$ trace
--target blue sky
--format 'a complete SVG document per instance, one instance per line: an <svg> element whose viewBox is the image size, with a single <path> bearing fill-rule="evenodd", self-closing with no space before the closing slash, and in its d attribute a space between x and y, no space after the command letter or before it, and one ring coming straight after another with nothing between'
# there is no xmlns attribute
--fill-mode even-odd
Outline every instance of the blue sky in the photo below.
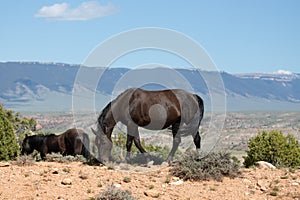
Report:
<svg viewBox="0 0 300 200"><path fill-rule="evenodd" d="M285 70L300 73L300 1L296 0L281 1L271 0L260 0L242 1L236 0L188 1L170 0L160 1L156 0L148 1L132 0L128 1L120 0L103 1L51 0L38 1L34 0L19 1L15 0L5 0L1 2L0 15L1 32L0 37L0 61L25 61L58 62L77 64L81 64L89 54L97 45L113 35L135 28L146 27L158 27L171 29L182 33L192 38L204 47L215 63L219 70L234 73L257 72L275 72L279 70ZM164 56L149 52L142 56L120 60L118 64L130 67L137 64L132 60L139 59L138 63L161 62L161 56L164 63L176 67L181 67L185 63L172 58L172 56Z"/></svg>

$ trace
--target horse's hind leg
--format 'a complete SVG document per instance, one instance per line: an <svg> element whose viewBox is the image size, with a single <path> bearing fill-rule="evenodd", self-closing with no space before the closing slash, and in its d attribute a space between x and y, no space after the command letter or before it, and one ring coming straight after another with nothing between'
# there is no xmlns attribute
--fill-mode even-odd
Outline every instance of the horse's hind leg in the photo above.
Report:
<svg viewBox="0 0 300 200"><path fill-rule="evenodd" d="M193 137L193 141L195 145L197 150L201 148L201 138L198 130L195 135Z"/></svg>
<svg viewBox="0 0 300 200"><path fill-rule="evenodd" d="M172 148L168 156L166 161L169 162L171 162L172 161L176 151L177 150L179 145L181 141L180 133L178 133L179 127L179 123L175 123L177 124L172 125L173 142Z"/></svg>

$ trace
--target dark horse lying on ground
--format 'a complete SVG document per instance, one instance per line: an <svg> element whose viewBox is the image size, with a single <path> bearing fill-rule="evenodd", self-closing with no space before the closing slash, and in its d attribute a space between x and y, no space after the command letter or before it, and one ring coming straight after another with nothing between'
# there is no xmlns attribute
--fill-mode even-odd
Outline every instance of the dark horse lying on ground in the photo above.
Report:
<svg viewBox="0 0 300 200"><path fill-rule="evenodd" d="M194 143L199 150L201 139L198 131L203 115L204 109L203 100L198 95L177 89L173 90L151 91L147 91L140 89L133 88L127 90L121 94L104 108L98 118L98 130L92 130L96 136L95 143L98 148L99 158L101 162L109 161L112 147L111 136L113 129L117 122L120 122L127 126L127 140L126 144L127 152L126 158L130 158L130 152L133 140L140 153L146 153L140 142L138 127L141 127L152 130L161 130L171 126L173 137L173 146L166 161L171 161L181 141L181 135L187 133L192 135Z"/></svg>
<svg viewBox="0 0 300 200"><path fill-rule="evenodd" d="M63 155L82 155L89 160L90 155L89 150L89 137L83 130L79 129L72 128L59 135L52 134L46 135L38 135L26 136L24 140L23 140L21 152L22 155L27 154L31 154L35 150L39 151L42 159L45 159L46 154L54 152L55 153L60 153Z"/></svg>

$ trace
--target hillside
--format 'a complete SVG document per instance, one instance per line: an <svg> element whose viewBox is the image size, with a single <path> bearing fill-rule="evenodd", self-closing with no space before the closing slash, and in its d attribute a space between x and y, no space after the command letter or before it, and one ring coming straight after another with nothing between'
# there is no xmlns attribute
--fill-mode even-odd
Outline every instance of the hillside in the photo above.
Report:
<svg viewBox="0 0 300 200"><path fill-rule="evenodd" d="M145 82L141 86L147 89L180 88L186 89L189 88L203 97L205 101L207 110L210 110L210 94L204 77L217 77L216 72L199 71L187 69L183 69L167 70L163 68L155 68L132 70L125 68L111 68L107 70L103 68L89 68L78 65L74 65L59 63L17 62L8 62L4 63L0 63L0 68L1 72L0 77L1 81L0 90L0 101L5 107L20 111L68 111L72 109L74 96L74 90L83 95L75 96L77 102L81 102L81 105L93 104L91 98L86 99L86 94L96 94L96 108L101 109L109 100L111 95L115 93L132 86L132 84L137 84ZM221 71L220 76L224 83L227 107L228 111L255 110L300 110L300 75L291 73L241 74L231 74ZM148 76L155 77L160 82L166 80L166 85L154 84L146 81ZM78 84L78 76L79 72L84 80ZM128 82L122 82L122 86L118 85L121 81L127 81L123 78L129 78ZM94 75L101 75L101 79L99 79ZM82 108L90 111L91 108Z"/></svg>

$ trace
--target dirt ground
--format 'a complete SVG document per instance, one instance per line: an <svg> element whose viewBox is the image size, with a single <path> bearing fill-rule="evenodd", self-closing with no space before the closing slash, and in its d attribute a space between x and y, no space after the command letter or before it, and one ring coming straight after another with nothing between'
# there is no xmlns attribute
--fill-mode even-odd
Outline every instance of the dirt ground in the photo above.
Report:
<svg viewBox="0 0 300 200"><path fill-rule="evenodd" d="M105 190L112 184L117 188L130 190L133 196L139 199L187 199L236 200L251 199L255 200L266 199L296 199L300 200L300 169L293 171L285 169L241 169L242 173L240 176L234 179L224 178L223 182L211 181L205 181L197 182L183 181L176 177L169 176L169 166L134 167L124 164L110 167L115 169L109 169L105 166L91 166L78 162L65 163L49 162L36 162L30 166L19 166L13 163L8 163L0 162L0 199L69 199L92 199Z"/></svg>

